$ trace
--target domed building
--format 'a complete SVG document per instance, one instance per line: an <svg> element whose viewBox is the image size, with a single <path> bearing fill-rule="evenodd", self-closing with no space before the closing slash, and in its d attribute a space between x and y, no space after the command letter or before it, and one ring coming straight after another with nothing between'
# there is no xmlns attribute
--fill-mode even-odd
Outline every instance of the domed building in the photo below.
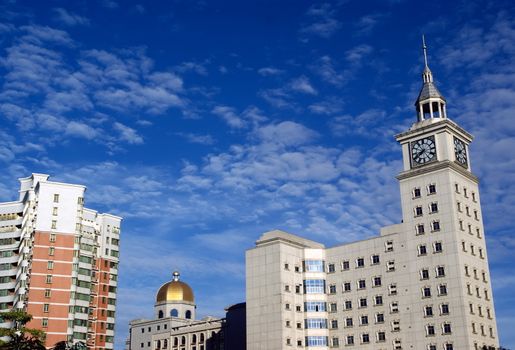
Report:
<svg viewBox="0 0 515 350"><path fill-rule="evenodd" d="M155 300L154 309L154 319L150 320L144 319L137 319L129 322L129 337L126 343L126 350L240 350L245 349L245 303L235 304L225 309L226 313L226 318L206 317L200 320L196 320L196 307L193 289L186 283L180 280L180 273L176 271L172 275L172 280L165 283L158 289Z"/></svg>
<svg viewBox="0 0 515 350"><path fill-rule="evenodd" d="M156 316L159 319L169 316L170 317L181 318L190 320L191 319L195 319L195 312L196 306L194 300L194 295L193 291L189 285L181 281L180 280L180 273L176 271L172 275L172 280L162 285L159 289L156 296L155 310Z"/></svg>

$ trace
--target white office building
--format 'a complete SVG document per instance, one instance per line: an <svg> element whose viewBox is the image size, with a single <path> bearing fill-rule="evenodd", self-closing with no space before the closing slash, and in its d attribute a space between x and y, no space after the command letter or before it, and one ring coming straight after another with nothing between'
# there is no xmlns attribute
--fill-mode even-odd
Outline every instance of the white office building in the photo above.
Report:
<svg viewBox="0 0 515 350"><path fill-rule="evenodd" d="M327 349L331 348L368 349L466 350L499 346L477 178L471 171L469 148L473 136L447 117L446 101L436 87L426 59L423 75L423 85L415 104L417 115L416 122L405 132L395 136L402 148L403 168L397 178L400 183L402 214L402 223L382 228L379 236L362 241L330 247L281 231L266 232L256 243L256 247L246 253L247 350L275 350L300 348Z"/></svg>

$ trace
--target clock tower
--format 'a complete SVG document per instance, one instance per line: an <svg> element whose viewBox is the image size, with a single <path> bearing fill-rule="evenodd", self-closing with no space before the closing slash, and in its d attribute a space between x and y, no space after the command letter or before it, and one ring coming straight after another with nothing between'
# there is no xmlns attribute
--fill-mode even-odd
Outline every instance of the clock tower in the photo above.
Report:
<svg viewBox="0 0 515 350"><path fill-rule="evenodd" d="M427 50L424 42L423 47L425 65L422 75L423 84L415 104L417 116L416 122L406 132L396 135L396 139L402 146L403 170L397 177L400 182L402 213L408 251L418 253L416 258L410 259L408 268L415 278L410 281L411 287L405 289L407 298L421 310L435 310L445 304L448 312L432 312L430 316L412 309L408 338L417 339L427 344L437 343L437 337L452 334L445 346L451 349L479 349L486 345L498 347L497 332L480 202L478 179L472 172L468 147L474 137L447 116L446 100L436 87L427 59ZM432 254L427 253L432 246Z"/></svg>

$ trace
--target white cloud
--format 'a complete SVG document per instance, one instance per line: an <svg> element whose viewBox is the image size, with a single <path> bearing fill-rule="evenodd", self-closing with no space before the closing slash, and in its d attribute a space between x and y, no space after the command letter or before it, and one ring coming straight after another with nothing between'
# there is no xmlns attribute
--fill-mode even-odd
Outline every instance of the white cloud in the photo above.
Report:
<svg viewBox="0 0 515 350"><path fill-rule="evenodd" d="M373 51L373 48L369 45L365 44L361 44L345 52L345 57L348 62L354 65L360 65L363 61L363 59L370 55Z"/></svg>
<svg viewBox="0 0 515 350"><path fill-rule="evenodd" d="M290 87L292 91L298 92L310 95L317 95L317 91L316 90L311 84L308 78L304 76L300 76L300 77L293 79L290 83Z"/></svg>
<svg viewBox="0 0 515 350"><path fill-rule="evenodd" d="M216 115L222 118L226 122L229 127L236 129L244 128L246 126L246 122L238 115L236 113L235 109L231 107L225 106L215 106L211 112Z"/></svg>
<svg viewBox="0 0 515 350"><path fill-rule="evenodd" d="M136 130L116 121L113 125L114 129L119 132L119 139L123 141L125 141L130 144L141 144L144 142L142 137L138 134Z"/></svg>
<svg viewBox="0 0 515 350"><path fill-rule="evenodd" d="M89 25L90 22L88 18L69 12L66 9L62 8L55 8L54 11L56 14L56 19L61 22L68 26L83 25Z"/></svg>
<svg viewBox="0 0 515 350"><path fill-rule="evenodd" d="M65 129L65 134L72 136L81 137L88 139L92 139L96 137L98 134L97 130L94 129L85 123L72 121L70 122L69 122Z"/></svg>
<svg viewBox="0 0 515 350"><path fill-rule="evenodd" d="M266 76L264 77L271 76L275 76L279 75L283 73L283 72L284 71L274 67L265 67L258 69L258 73L262 76Z"/></svg>
<svg viewBox="0 0 515 350"><path fill-rule="evenodd" d="M330 3L325 3L317 5L312 5L306 13L307 21L301 28L299 32L303 35L307 35L316 36L324 38L330 38L335 32L341 28L342 24L335 17L336 11Z"/></svg>

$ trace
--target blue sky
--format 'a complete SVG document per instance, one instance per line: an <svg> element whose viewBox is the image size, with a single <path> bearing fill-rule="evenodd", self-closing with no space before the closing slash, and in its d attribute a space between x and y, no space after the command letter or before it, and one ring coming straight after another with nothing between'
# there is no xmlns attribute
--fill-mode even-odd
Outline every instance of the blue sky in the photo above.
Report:
<svg viewBox="0 0 515 350"><path fill-rule="evenodd" d="M277 227L330 245L377 235L380 227L400 221L399 190L395 176L401 169L401 152L392 135L406 129L416 119L413 104L421 85L422 59L420 37L425 32L429 48L429 61L439 88L448 101L448 116L476 136L471 149L472 167L481 180L481 196L501 344L515 348L515 294L513 221L515 180L515 4L510 1L336 1L332 2L290 1L51 1L0 1L0 200L16 199L19 178L38 171L51 174L53 179L88 185L86 206L123 216L119 295L116 332L117 349L122 349L129 319L151 316L156 291L177 268L196 293L199 315L223 315L223 307L244 300L244 253L263 232Z"/></svg>

